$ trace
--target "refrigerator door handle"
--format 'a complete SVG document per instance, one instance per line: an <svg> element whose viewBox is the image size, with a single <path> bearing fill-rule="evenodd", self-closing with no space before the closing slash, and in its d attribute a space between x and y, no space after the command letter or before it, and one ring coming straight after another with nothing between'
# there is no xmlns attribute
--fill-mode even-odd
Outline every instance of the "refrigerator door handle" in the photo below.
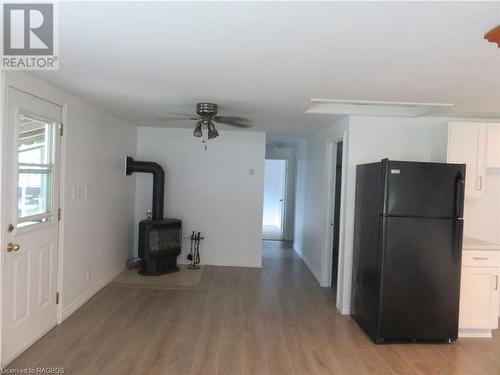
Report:
<svg viewBox="0 0 500 375"><path fill-rule="evenodd" d="M463 175L460 173L457 177L455 183L455 202L454 213L455 217L454 222L454 242L455 262L460 263L461 254L462 246L463 224L463 209L464 193L465 181Z"/></svg>
<svg viewBox="0 0 500 375"><path fill-rule="evenodd" d="M461 218L456 218L454 221L454 244L453 244L455 255L455 261L460 264L461 256L462 245L463 223L463 219Z"/></svg>
<svg viewBox="0 0 500 375"><path fill-rule="evenodd" d="M455 217L460 218L463 216L463 201L465 182L464 178L461 173L457 178L455 184Z"/></svg>

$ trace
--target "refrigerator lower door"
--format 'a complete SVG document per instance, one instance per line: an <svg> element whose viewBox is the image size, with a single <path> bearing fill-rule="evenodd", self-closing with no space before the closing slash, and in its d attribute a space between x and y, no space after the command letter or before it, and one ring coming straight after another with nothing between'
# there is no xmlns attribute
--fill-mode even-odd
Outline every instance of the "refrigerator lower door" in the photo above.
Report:
<svg viewBox="0 0 500 375"><path fill-rule="evenodd" d="M381 299L377 341L398 340L446 341L456 339L458 335L458 321L461 257L462 221L450 219L406 218L385 217L383 221L385 242L383 250Z"/></svg>

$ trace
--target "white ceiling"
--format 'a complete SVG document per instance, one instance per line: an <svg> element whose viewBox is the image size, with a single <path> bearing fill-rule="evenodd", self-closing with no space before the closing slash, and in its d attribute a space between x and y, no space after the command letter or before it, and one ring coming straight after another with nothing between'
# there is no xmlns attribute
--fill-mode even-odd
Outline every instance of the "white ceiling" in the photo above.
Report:
<svg viewBox="0 0 500 375"><path fill-rule="evenodd" d="M453 112L500 113L500 48L482 38L485 33L500 24L500 2L388 3L341 2L331 3L284 2L276 3L254 2L222 3L137 3L133 2L89 3L60 2L60 70L56 72L36 72L38 76L103 107L123 118L139 125L158 126L193 126L188 122L159 123L156 118L176 113L193 113L196 101L211 101L219 104L221 114L251 117L255 129L267 131L274 137L299 136L315 131L332 122L332 116L302 113L308 98L354 99L359 100L454 103Z"/></svg>

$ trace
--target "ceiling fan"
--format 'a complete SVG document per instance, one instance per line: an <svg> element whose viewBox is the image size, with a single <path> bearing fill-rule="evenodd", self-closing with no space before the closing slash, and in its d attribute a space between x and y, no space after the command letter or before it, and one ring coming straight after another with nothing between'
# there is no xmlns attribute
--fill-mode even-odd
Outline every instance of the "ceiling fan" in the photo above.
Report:
<svg viewBox="0 0 500 375"><path fill-rule="evenodd" d="M187 115L181 115L171 116L160 118L163 120L188 120L197 121L193 134L196 137L203 137L203 132L206 128L208 139L216 138L219 134L215 127L215 123L219 123L241 128L246 128L251 126L247 118L235 116L218 116L218 105L211 103L197 103L196 108L196 112L197 116Z"/></svg>

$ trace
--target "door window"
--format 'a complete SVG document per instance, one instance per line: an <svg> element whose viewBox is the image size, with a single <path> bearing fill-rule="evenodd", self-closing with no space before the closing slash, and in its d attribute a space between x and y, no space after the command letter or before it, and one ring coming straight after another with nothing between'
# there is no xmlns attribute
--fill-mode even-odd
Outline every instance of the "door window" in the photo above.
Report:
<svg viewBox="0 0 500 375"><path fill-rule="evenodd" d="M57 123L36 118L27 114L19 113L17 120L17 170L18 174L17 183L17 226L22 227L52 221L53 217L52 201L53 185L54 150L54 137Z"/></svg>

